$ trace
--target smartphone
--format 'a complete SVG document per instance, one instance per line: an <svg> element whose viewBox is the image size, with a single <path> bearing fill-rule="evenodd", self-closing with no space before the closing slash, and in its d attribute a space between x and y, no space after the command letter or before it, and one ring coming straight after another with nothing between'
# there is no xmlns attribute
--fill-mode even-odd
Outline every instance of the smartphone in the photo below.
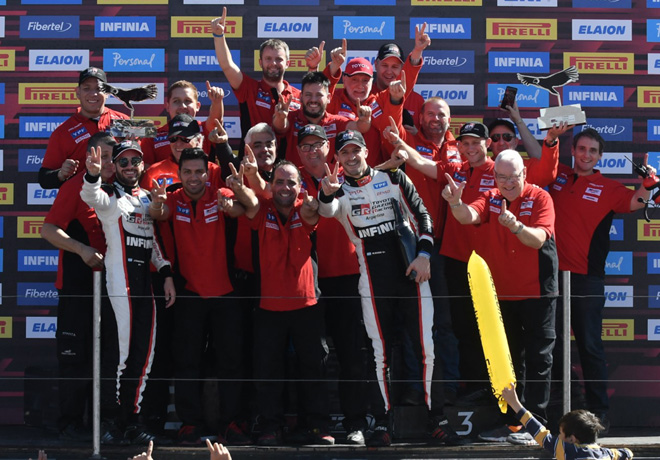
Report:
<svg viewBox="0 0 660 460"><path fill-rule="evenodd" d="M503 97L501 103L500 108L505 109L506 111L506 106L514 107L513 106L516 100L517 88L509 86L507 86Z"/></svg>

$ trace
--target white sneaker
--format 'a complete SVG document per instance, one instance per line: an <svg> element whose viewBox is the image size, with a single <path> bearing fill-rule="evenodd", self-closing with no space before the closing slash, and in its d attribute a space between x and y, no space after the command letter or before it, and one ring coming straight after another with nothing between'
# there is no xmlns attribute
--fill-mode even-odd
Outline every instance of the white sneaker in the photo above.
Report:
<svg viewBox="0 0 660 460"><path fill-rule="evenodd" d="M533 436L526 430L520 430L519 432L510 434L507 438L506 441L512 444L516 445L533 446L537 444Z"/></svg>

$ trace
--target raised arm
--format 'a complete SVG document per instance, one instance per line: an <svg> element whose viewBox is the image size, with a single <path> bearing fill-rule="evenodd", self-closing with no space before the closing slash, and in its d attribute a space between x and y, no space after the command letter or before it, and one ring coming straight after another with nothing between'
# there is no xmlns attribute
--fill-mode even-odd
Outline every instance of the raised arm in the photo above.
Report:
<svg viewBox="0 0 660 460"><path fill-rule="evenodd" d="M235 197L238 201L245 209L245 214L248 219L253 219L259 211L260 204L256 196L252 190L244 185L244 167L242 164L238 172L232 164L230 164L230 168L233 173L227 177L226 182L227 186L234 192Z"/></svg>
<svg viewBox="0 0 660 460"><path fill-rule="evenodd" d="M233 60L225 38L227 8L223 6L223 11L222 16L212 20L211 25L216 55L219 64L224 74L233 89L237 89L241 84L243 80L243 75L239 67Z"/></svg>

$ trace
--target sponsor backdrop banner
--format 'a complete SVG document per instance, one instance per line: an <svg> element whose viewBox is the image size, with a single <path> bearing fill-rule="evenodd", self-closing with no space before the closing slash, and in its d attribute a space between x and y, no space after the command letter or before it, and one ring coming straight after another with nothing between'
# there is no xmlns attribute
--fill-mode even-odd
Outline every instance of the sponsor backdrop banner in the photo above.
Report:
<svg viewBox="0 0 660 460"><path fill-rule="evenodd" d="M197 86L203 106L199 117L206 117L209 104L205 80L225 89L225 126L234 144L241 132L236 98L223 76L215 58L209 22L228 5L227 36L233 59L249 75L260 76L255 52L264 38L281 37L289 43L292 61L286 79L297 85L305 72L304 51L325 39L327 53L347 38L349 58L363 56L373 61L381 43L396 41L406 53L413 49L415 26L425 23L433 45L427 50L416 90L425 98L440 96L449 101L453 117L451 127L455 132L463 122L506 116L498 107L506 85L516 86L522 115L537 140L543 137L536 124L539 109L557 104L547 92L519 84L515 73L544 76L574 64L580 72L580 81L559 90L565 103L579 103L586 110L588 125L601 132L608 145L598 168L632 188L640 183L626 157L640 163L649 151L649 163L660 169L660 91L656 75L660 74L660 0L142 0L0 0L0 267L0 424L23 424L23 377L28 367L54 368L57 294L54 284L58 252L38 237L44 218L58 191L41 189L36 181L50 133L76 109L77 72L90 65L106 69L110 83L125 87L157 83L159 99L136 104L135 115L166 123L164 91L172 82L185 78ZM657 425L657 383L660 373L655 357L660 336L660 320L655 319L660 305L660 251L660 213L652 209L649 223L640 214L617 216L611 228L612 251L607 260L605 321L602 328L609 364L613 424L630 426ZM561 139L561 161L571 164L569 135ZM108 102L117 110L126 110L111 97Z"/></svg>

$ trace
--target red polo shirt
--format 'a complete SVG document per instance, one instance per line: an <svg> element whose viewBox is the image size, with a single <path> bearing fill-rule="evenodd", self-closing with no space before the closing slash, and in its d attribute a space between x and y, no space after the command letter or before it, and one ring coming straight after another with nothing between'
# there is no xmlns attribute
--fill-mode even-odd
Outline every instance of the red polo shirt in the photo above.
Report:
<svg viewBox="0 0 660 460"><path fill-rule="evenodd" d="M393 105L390 101L389 91L386 90L379 93L373 94L363 101L360 101L362 105L368 106L372 109L371 127L367 133L363 134L369 153L367 159L368 164L373 167L385 161L382 153L383 147L392 147L382 137L382 132L389 124L389 116L393 117L395 121L401 122L403 105ZM357 108L349 98L343 88L335 91L327 110L331 113L346 117L350 120L357 120ZM330 154L334 153L333 149Z"/></svg>
<svg viewBox="0 0 660 460"><path fill-rule="evenodd" d="M254 126L258 123L263 122L272 125L273 116L277 102L273 97L272 88L262 80L258 81L242 72L243 78L241 84L238 88L234 88L239 104L246 105L249 115L250 126ZM280 96L292 96L292 100L290 106L290 111L297 111L300 107L300 90L290 85L287 81L283 81L285 87Z"/></svg>
<svg viewBox="0 0 660 460"><path fill-rule="evenodd" d="M51 134L43 160L42 167L53 170L59 169L64 161L69 158L79 161L80 167L84 168L87 152L87 144L90 137L100 131L104 131L111 125L113 120L120 119L129 119L127 115L113 110L106 107L98 120L91 119L80 114L80 106L76 113L63 123Z"/></svg>
<svg viewBox="0 0 660 460"><path fill-rule="evenodd" d="M472 168L467 161L463 163L438 163L437 168L439 178L438 183L441 191L447 183L444 173L449 174L456 183L466 182L461 200L468 205L495 186L494 173L494 161L487 157L485 163L478 167ZM481 229L477 226L466 226L459 223L450 211L447 211L440 253L460 261L467 262L473 249L478 247L479 240L485 238ZM440 195L440 200L447 202Z"/></svg>
<svg viewBox="0 0 660 460"><path fill-rule="evenodd" d="M317 237L318 275L319 278L325 278L359 274L359 269L355 247L349 239L347 234L342 225L338 219L321 217L318 224L316 233ZM317 199L320 182L311 176L305 169L301 170L302 178L302 185L309 195Z"/></svg>
<svg viewBox="0 0 660 460"><path fill-rule="evenodd" d="M548 147L545 142L542 142L542 155L540 159L532 158L526 159L524 163L527 169L526 180L528 183L535 184L541 187L545 187L551 184L555 179L557 175L559 155L559 141L552 147Z"/></svg>
<svg viewBox="0 0 660 460"><path fill-rule="evenodd" d="M302 168L302 163L297 151L298 139L298 131L303 127L310 123L301 109L288 113L288 118L289 128L285 134L287 142L286 159L295 164L298 168ZM335 141L337 134L345 130L347 125L351 120L342 116L330 114L327 110L325 114L317 124L324 128L329 141L330 154L328 156L328 164L334 164Z"/></svg>
<svg viewBox="0 0 660 460"><path fill-rule="evenodd" d="M442 237L447 211L447 205L441 194L443 188L446 184L444 174L438 176L437 180L426 176L421 172L411 167L406 167L406 173L414 184L433 220L434 238L438 239ZM437 145L425 138L421 130L414 136L406 132L399 124L401 134L405 142L413 148L423 157L443 165L450 163L461 165L462 161L460 154L457 148L455 139L451 132L447 131L441 146Z"/></svg>
<svg viewBox="0 0 660 460"><path fill-rule="evenodd" d="M556 223L559 260L559 269L581 274L589 274L603 277L605 273L605 261L609 252L609 233L614 213L631 213L630 204L635 192L616 181L605 177L597 171L587 176L577 176L572 168L565 165L559 165L557 178L549 190L554 201L557 218Z"/></svg>
<svg viewBox="0 0 660 460"><path fill-rule="evenodd" d="M312 261L312 242L309 236L317 227L306 224L299 214L303 201L298 199L288 218L287 223L282 223L272 199L260 200L260 208L257 214L252 220L252 228L258 231L261 287L261 296L260 307L266 310L277 311L289 311L311 306L316 304L316 283Z"/></svg>
<svg viewBox="0 0 660 460"><path fill-rule="evenodd" d="M181 183L178 175L179 167L170 153L170 157L165 160L161 161L150 166L144 173L140 181L140 186L145 189L150 190L153 188L153 180L157 181L159 185L165 184L169 185ZM207 184L217 189L225 186L221 173L220 167L214 163L208 161L208 179Z"/></svg>
<svg viewBox="0 0 660 460"><path fill-rule="evenodd" d="M72 238L94 248L101 254L105 254L106 244L103 230L94 210L85 203L80 196L82 185L83 173L79 173L63 184L60 188L53 204L45 218L44 222L54 225L64 230ZM55 285L57 289L63 290L80 278L80 274L77 270L91 270L77 254L66 254L63 249L59 253L57 278ZM65 260L72 262L64 268ZM74 225L76 220L79 225Z"/></svg>
<svg viewBox="0 0 660 460"><path fill-rule="evenodd" d="M538 250L525 245L506 227L499 223L503 197L496 188L483 194L469 205L480 215L483 229L482 238L484 243L476 251L483 257L490 269L498 296L502 300L518 300L556 294L557 264L557 255L554 240L554 230L555 214L552 199L546 191L534 185L525 183L522 194L506 207L525 226L544 229L548 237L542 248Z"/></svg>
<svg viewBox="0 0 660 460"><path fill-rule="evenodd" d="M200 199L194 202L186 195L185 191L181 188L169 194L166 202L170 212L169 220L172 226L175 239L179 272L186 281L185 288L205 298L225 295L233 290L228 272L226 248L224 215L222 211L218 209L217 189L207 185L205 193ZM222 195L230 198L234 196L232 190L221 188Z"/></svg>

